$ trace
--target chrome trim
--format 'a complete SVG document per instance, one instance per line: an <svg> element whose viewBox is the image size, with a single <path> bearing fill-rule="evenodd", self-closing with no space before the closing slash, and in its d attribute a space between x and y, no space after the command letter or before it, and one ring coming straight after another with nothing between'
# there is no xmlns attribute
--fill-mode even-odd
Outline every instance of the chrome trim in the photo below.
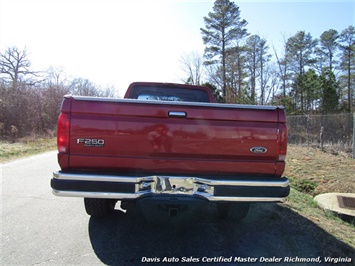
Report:
<svg viewBox="0 0 355 266"><path fill-rule="evenodd" d="M252 181L238 180L210 180L198 178L196 178L196 182L199 182L213 186L246 186L259 187L257 186L264 187L285 187L289 186L289 180L273 181L256 181L250 180Z"/></svg>
<svg viewBox="0 0 355 266"><path fill-rule="evenodd" d="M95 181L110 182L131 183L138 183L144 181L153 181L153 176L141 177L117 176L103 175L84 174L80 174L64 173L59 171L55 171L54 173L53 171L53 178L65 180L69 180L88 181Z"/></svg>
<svg viewBox="0 0 355 266"><path fill-rule="evenodd" d="M214 196L215 186L234 186L257 187L275 187L284 188L289 186L289 182L287 179L278 181L242 180L212 180L195 177L173 176L147 176L139 177L117 176L85 174L78 174L64 173L57 171L52 173L54 179L68 180L85 181L112 182L130 183L135 185L135 192L129 193L98 192L66 191L61 191L53 189L53 195L59 196L96 198L119 199L136 199L144 196L161 194L170 195L184 195L201 197L209 201L234 201L257 202L284 202L287 198L257 197L242 197Z"/></svg>
<svg viewBox="0 0 355 266"><path fill-rule="evenodd" d="M287 197L283 198L279 198L263 197L229 197L215 196L207 195L203 193L198 193L198 195L203 197L209 200L210 201L228 201L247 202L285 202L287 199Z"/></svg>
<svg viewBox="0 0 355 266"><path fill-rule="evenodd" d="M138 194L118 193L98 192L91 192L71 191L62 191L53 189L52 191L54 195L58 196L71 197L76 197L95 198L115 199L135 199L141 196Z"/></svg>
<svg viewBox="0 0 355 266"><path fill-rule="evenodd" d="M171 105L182 106L192 106L197 107L195 106L208 107L214 107L234 109L248 109L265 110L269 110L284 109L284 106L264 106L256 105L234 104L224 104L216 103L194 102L188 102L166 101L143 100L131 99L112 98L100 97L80 96L74 95L65 95L64 98L72 98L79 101L89 101L108 102L121 103L144 104L167 105L167 104Z"/></svg>
<svg viewBox="0 0 355 266"><path fill-rule="evenodd" d="M187 116L186 112L185 112L169 111L168 114L169 117L173 117L184 118Z"/></svg>

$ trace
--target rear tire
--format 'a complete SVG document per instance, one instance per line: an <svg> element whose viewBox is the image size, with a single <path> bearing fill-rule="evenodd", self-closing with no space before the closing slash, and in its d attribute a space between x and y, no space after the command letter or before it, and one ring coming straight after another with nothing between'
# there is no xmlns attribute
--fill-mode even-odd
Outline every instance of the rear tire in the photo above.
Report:
<svg viewBox="0 0 355 266"><path fill-rule="evenodd" d="M239 221L243 220L248 214L250 206L250 203L244 202L221 202L217 203L217 209L221 218L226 220L230 220Z"/></svg>
<svg viewBox="0 0 355 266"><path fill-rule="evenodd" d="M84 198L84 201L85 209L88 215L90 215L94 217L104 217L108 216L112 214L114 210L116 202L116 200L106 199L86 198Z"/></svg>

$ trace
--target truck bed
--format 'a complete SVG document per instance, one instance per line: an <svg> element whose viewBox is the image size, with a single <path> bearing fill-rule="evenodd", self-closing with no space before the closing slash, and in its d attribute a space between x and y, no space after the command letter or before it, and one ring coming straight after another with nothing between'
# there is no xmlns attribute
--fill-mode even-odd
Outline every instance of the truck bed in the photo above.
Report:
<svg viewBox="0 0 355 266"><path fill-rule="evenodd" d="M211 175L222 178L238 173L239 176L261 176L280 177L284 169L285 163L280 156L281 142L287 142L286 121L284 112L280 107L177 102L152 101L72 96L68 96L63 103L62 113L67 113L70 118L69 147L70 152L59 154L59 161L62 171L69 171L141 174L160 174L191 175L198 176Z"/></svg>

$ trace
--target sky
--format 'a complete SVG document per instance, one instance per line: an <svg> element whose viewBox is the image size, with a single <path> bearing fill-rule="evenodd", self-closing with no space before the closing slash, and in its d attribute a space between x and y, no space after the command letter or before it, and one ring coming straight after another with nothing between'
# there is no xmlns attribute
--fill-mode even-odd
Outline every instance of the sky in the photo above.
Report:
<svg viewBox="0 0 355 266"><path fill-rule="evenodd" d="M26 48L34 71L42 71L52 67L62 68L68 76L85 78L102 87L114 87L119 96L123 96L126 89L132 81L182 82L185 77L179 61L182 55L196 51L203 54L204 48L200 28L205 26L203 18L213 11L213 1L207 0L66 0L0 0L0 52L4 52L9 47L15 46L21 49ZM355 0L333 1L301 1L245 0L243 1L234 1L241 11L241 18L248 21L247 29L250 34L257 34L266 39L271 49L274 45L281 56L284 40L303 30L317 38L326 30L335 29L340 32L351 25L355 25Z"/></svg>

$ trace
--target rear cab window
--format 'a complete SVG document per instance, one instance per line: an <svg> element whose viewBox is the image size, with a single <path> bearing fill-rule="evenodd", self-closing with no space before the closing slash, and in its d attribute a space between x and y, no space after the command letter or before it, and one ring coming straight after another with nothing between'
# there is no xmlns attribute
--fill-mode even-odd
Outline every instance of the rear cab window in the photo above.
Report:
<svg viewBox="0 0 355 266"><path fill-rule="evenodd" d="M140 85L134 87L130 98L135 99L141 100L158 101L167 101L190 102L206 102L206 103L210 102L208 93L206 91L202 90L186 88L179 87L159 86Z"/></svg>

